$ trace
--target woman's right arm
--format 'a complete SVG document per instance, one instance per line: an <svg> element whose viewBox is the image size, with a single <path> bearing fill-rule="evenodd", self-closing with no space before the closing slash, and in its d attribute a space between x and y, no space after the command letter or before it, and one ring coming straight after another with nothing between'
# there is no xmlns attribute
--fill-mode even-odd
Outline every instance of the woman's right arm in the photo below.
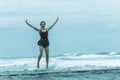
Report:
<svg viewBox="0 0 120 80"><path fill-rule="evenodd" d="M39 32L39 29L33 26L29 23L28 22L27 18L25 21L26 24L35 30Z"/></svg>

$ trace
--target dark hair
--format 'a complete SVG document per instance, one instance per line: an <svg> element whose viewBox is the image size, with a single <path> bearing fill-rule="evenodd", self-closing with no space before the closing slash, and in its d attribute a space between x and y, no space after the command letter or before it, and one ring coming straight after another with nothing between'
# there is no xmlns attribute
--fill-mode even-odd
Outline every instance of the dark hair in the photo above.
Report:
<svg viewBox="0 0 120 80"><path fill-rule="evenodd" d="M40 24L40 26L43 22L46 26L46 22L45 21L41 21Z"/></svg>

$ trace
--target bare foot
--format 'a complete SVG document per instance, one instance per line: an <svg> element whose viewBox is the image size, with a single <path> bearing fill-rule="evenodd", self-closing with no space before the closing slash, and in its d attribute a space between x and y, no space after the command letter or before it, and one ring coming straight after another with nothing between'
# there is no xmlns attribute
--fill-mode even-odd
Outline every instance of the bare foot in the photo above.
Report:
<svg viewBox="0 0 120 80"><path fill-rule="evenodd" d="M46 66L46 70L48 70L48 66Z"/></svg>
<svg viewBox="0 0 120 80"><path fill-rule="evenodd" d="M39 64L37 64L37 68L39 68Z"/></svg>

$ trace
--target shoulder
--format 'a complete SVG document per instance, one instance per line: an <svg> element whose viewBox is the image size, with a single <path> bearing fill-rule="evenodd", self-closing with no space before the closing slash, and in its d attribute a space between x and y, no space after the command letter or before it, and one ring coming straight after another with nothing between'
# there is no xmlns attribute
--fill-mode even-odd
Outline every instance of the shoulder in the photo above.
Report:
<svg viewBox="0 0 120 80"><path fill-rule="evenodd" d="M49 31L48 27L47 29L46 27L46 31Z"/></svg>
<svg viewBox="0 0 120 80"><path fill-rule="evenodd" d="M50 28L46 28L46 29L49 33Z"/></svg>
<svg viewBox="0 0 120 80"><path fill-rule="evenodd" d="M41 32L41 29L38 29L38 32Z"/></svg>

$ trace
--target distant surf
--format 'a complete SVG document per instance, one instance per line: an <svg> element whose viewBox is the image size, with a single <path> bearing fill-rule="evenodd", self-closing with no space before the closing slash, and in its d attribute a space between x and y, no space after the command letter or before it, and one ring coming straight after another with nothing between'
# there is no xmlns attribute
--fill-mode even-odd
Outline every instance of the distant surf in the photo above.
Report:
<svg viewBox="0 0 120 80"><path fill-rule="evenodd" d="M39 70L38 68L37 70L36 66L37 58L33 57L34 58L0 58L0 78L1 80L5 78L5 80L9 80L10 76L13 80L17 80L17 78L21 79L22 80L25 76L30 78L29 80L33 80L29 77L37 76L36 80L40 80L39 77L44 75L45 76L51 75L54 76L61 76L63 79L63 80L67 80L69 79L65 78L62 77L66 76L64 75L71 77L68 75L80 76L81 74L84 75L88 75L89 77L93 75L95 75L95 73L100 73L104 78L107 77L102 74L108 75L106 74L111 75L111 79L107 79L110 80L112 80L112 76L114 77L115 75L113 76L113 73L117 74L116 76L120 76L118 73L120 72L120 53L118 52L102 52L100 53L93 54L75 53L70 53L55 57L50 57L49 65L49 69L47 72L45 69L45 58L42 58L40 65L41 65ZM120 78L120 77L119 77L115 80L119 80ZM52 78L51 80L57 80L53 78ZM97 77L96 78L100 76L96 74ZM71 78L70 80L74 79L76 78ZM4 76L9 76L9 78L7 77ZM23 78L19 77L22 76L23 76ZM85 80L84 78L81 80ZM62 79L60 77L58 78ZM80 80L78 79L76 79L76 80ZM107 73L110 72L109 74ZM46 79L49 80L51 79ZM104 80L106 79L101 79ZM82 76L81 77L82 79Z"/></svg>

